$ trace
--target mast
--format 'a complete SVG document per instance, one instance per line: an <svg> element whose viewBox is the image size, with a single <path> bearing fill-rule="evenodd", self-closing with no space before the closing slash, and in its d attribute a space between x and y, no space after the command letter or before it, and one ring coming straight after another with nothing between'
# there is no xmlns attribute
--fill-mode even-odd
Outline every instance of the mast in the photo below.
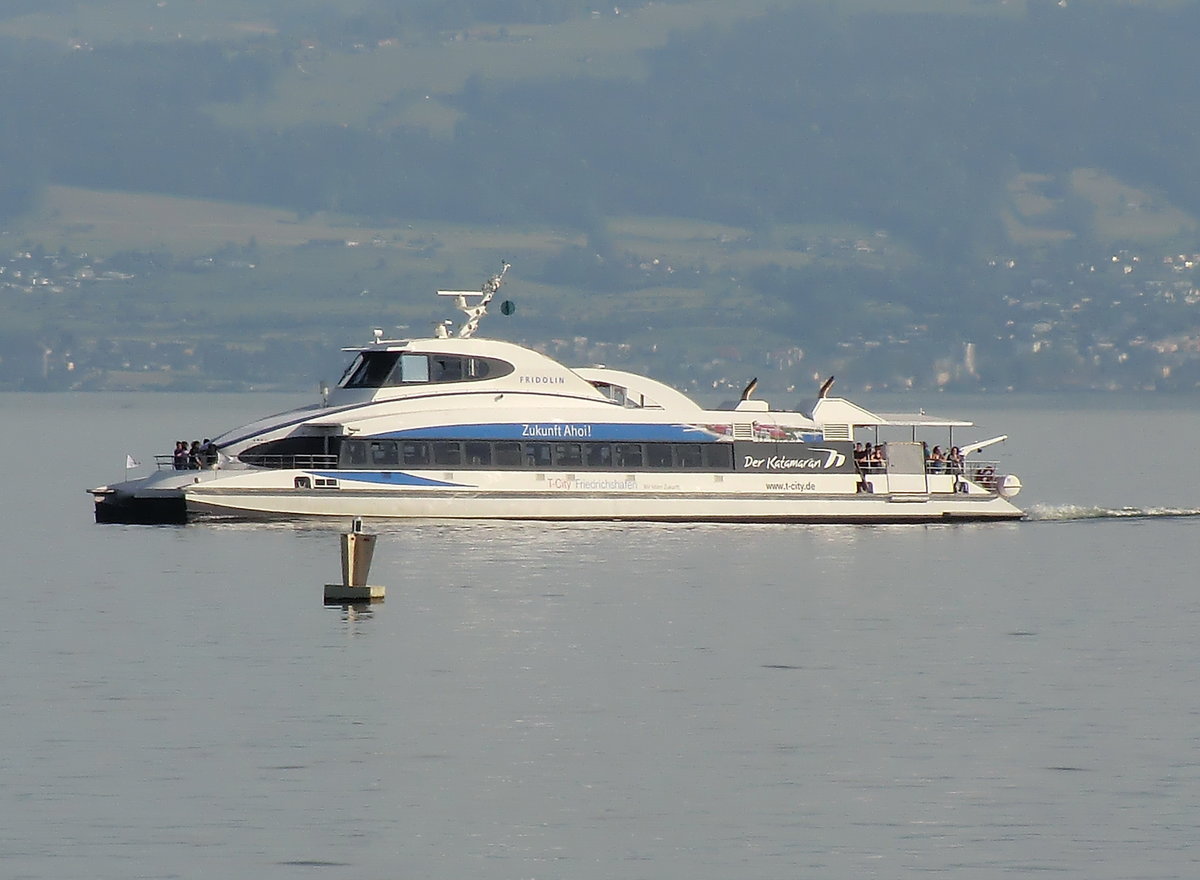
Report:
<svg viewBox="0 0 1200 880"><path fill-rule="evenodd" d="M458 338L471 338L478 326L481 318L487 313L487 306L502 285L504 276L510 267L509 263L502 261L502 270L484 282L479 292L469 291L437 291L440 296L455 296L455 307L466 315L467 319L459 329ZM436 335L440 338L448 338L449 332L445 324L438 324ZM467 297L482 297L476 305L468 305Z"/></svg>

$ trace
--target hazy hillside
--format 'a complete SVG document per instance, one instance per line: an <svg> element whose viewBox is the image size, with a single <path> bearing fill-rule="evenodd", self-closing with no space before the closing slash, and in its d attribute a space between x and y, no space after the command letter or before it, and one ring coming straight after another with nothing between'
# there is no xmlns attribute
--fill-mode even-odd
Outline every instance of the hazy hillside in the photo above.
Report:
<svg viewBox="0 0 1200 880"><path fill-rule="evenodd" d="M535 338L561 334L622 345L681 384L737 383L748 370L769 369L767 383L801 386L834 366L852 381L876 387L1190 387L1199 323L1191 304L1200 198L1200 121L1191 109L1199 3L910 0L899 2L641 2L598 10L574 0L380 0L163 3L6 3L0 16L0 229L13 252L52 254L60 269L10 267L0 278L0 383L105 386L113 369L93 354L105 343L123 365L134 338L166 335L188 343L261 345L261 326L278 327L281 296L315 348L367 321L408 320L433 309L418 298L439 278L472 285L504 256L517 261L526 304L506 331ZM158 254L110 284L102 298L89 288L95 264L128 253ZM96 203L100 193L136 193L152 222L114 223ZM413 290L381 316L331 290L400 287ZM181 197L223 204L213 225L189 224ZM208 365L170 364L168 382L204 386ZM209 291L191 275L217 252L220 283ZM136 301L143 326L116 319L105 304ZM314 241L325 241L321 274L303 268ZM61 367L64 332L85 370ZM369 258L344 246L374 241ZM217 320L227 303L239 321ZM180 308L201 295L206 309Z"/></svg>

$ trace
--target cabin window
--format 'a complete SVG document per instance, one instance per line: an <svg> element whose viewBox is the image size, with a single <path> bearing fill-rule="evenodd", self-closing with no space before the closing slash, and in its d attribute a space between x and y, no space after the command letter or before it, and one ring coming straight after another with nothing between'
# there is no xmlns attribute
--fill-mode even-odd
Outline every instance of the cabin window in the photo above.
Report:
<svg viewBox="0 0 1200 880"><path fill-rule="evenodd" d="M711 443L702 445L705 468L717 470L731 470L733 465L733 444L727 443Z"/></svg>
<svg viewBox="0 0 1200 880"><path fill-rule="evenodd" d="M356 440L348 440L343 442L342 451L342 458L343 466L356 467L365 467L367 463L367 445L364 441Z"/></svg>
<svg viewBox="0 0 1200 880"><path fill-rule="evenodd" d="M399 461L397 445L395 441L387 440L371 440L369 444L370 461L373 466L399 465Z"/></svg>
<svg viewBox="0 0 1200 880"><path fill-rule="evenodd" d="M464 443L465 460L466 464L473 466L489 466L492 461L492 443L484 441L468 441Z"/></svg>
<svg viewBox="0 0 1200 880"><path fill-rule="evenodd" d="M560 443L554 445L554 457L555 465L559 467L577 468L582 467L583 461L583 454L581 444L569 443Z"/></svg>
<svg viewBox="0 0 1200 880"><path fill-rule="evenodd" d="M523 461L522 456L521 443L513 441L505 441L495 443L495 465L503 467L520 467Z"/></svg>
<svg viewBox="0 0 1200 880"><path fill-rule="evenodd" d="M618 467L624 469L635 468L639 468L643 466L643 449L642 444L615 444L615 456Z"/></svg>
<svg viewBox="0 0 1200 880"><path fill-rule="evenodd" d="M299 476L294 478L294 488L299 489L311 489L311 479L306 476Z"/></svg>
<svg viewBox="0 0 1200 880"><path fill-rule="evenodd" d="M552 447L550 443L526 443L524 447L526 463L530 467L542 469L551 467L551 451Z"/></svg>
<svg viewBox="0 0 1200 880"><path fill-rule="evenodd" d="M589 468L608 469L612 468L612 448L610 444L606 443L590 443L585 445L586 464Z"/></svg>
<svg viewBox="0 0 1200 880"><path fill-rule="evenodd" d="M660 443L658 444L649 444L646 448L646 462L649 467L654 468L670 468L673 466L672 457L672 448L670 444Z"/></svg>
<svg viewBox="0 0 1200 880"><path fill-rule="evenodd" d="M341 444L340 466L347 468L382 468L438 466L448 467L581 470L692 469L727 471L733 468L733 445L726 443L699 444L693 443L617 443L599 442L583 443L531 441L447 440L394 440L381 438L345 439Z"/></svg>
<svg viewBox="0 0 1200 880"><path fill-rule="evenodd" d="M460 466L462 462L462 448L460 443L456 441L437 441L432 444L434 464Z"/></svg>
<svg viewBox="0 0 1200 880"><path fill-rule="evenodd" d="M429 443L421 441L402 441L401 446L401 456L403 465L407 467L428 465L430 461L430 454Z"/></svg>

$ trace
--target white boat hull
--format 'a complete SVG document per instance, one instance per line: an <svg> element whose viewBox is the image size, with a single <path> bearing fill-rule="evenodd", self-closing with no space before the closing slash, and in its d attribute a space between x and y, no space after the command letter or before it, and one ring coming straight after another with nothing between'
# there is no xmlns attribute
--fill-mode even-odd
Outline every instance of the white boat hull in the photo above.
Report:
<svg viewBox="0 0 1200 880"><path fill-rule="evenodd" d="M354 472L319 472L284 470L255 472L188 487L185 491L189 513L243 517L405 518L721 522L913 522L1020 519L1023 513L1003 497L949 476L929 478L928 493L888 492L885 474L869 479L871 491L858 491L856 475L796 480L763 480L762 475L666 474L588 474L584 480L556 473L433 473L400 475L451 484L469 476L473 484L422 486L382 484L378 472L366 479ZM308 489L319 478L327 485Z"/></svg>

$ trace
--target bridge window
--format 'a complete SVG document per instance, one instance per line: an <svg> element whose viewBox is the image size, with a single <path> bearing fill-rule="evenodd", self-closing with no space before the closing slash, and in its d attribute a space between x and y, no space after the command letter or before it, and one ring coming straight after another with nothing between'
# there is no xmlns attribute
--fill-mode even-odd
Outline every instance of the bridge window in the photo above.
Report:
<svg viewBox="0 0 1200 880"><path fill-rule="evenodd" d="M430 381L430 370L427 356L418 354L403 353L387 384L392 385L424 383Z"/></svg>
<svg viewBox="0 0 1200 880"><path fill-rule="evenodd" d="M394 351L363 351L348 369L343 388L375 388L417 384L448 383L496 378L509 374L514 370L512 365L499 359L445 354L430 354Z"/></svg>
<svg viewBox="0 0 1200 880"><path fill-rule="evenodd" d="M360 354L356 363L352 368L344 384L346 388L365 388L381 387L392 373L399 356L399 352L364 352Z"/></svg>
<svg viewBox="0 0 1200 880"><path fill-rule="evenodd" d="M623 406L629 405L627 399L626 389L624 387L601 381L592 382L594 387L609 399Z"/></svg>
<svg viewBox="0 0 1200 880"><path fill-rule="evenodd" d="M463 358L455 356L444 356L439 355L431 357L430 381L437 383L444 382L454 382L461 381L463 377Z"/></svg>

